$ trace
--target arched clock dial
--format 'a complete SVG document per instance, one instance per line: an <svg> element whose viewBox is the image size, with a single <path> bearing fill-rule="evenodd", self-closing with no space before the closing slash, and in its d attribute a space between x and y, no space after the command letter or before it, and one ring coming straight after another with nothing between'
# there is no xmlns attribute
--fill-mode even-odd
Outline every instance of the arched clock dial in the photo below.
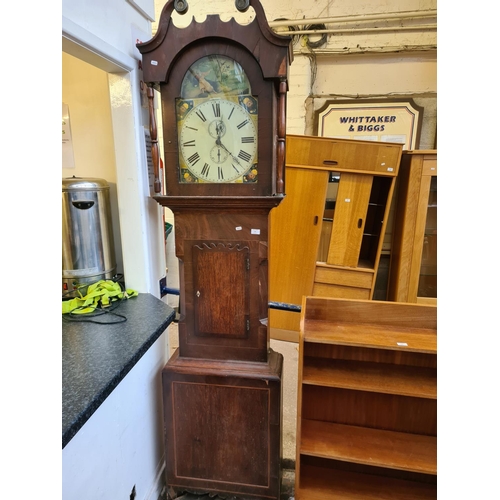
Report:
<svg viewBox="0 0 500 500"><path fill-rule="evenodd" d="M181 175L181 182L194 182L198 181L213 183L256 182L257 146L257 100L251 96L239 96L234 100L220 98L181 100L177 103L178 115L179 158Z"/></svg>

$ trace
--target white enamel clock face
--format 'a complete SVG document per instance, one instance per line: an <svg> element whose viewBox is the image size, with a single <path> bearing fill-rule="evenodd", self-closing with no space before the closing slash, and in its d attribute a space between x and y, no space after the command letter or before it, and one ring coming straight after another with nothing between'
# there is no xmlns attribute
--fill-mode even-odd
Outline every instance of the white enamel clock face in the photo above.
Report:
<svg viewBox="0 0 500 500"><path fill-rule="evenodd" d="M224 98L192 99L179 102L177 107L184 105L185 115L178 118L179 130L179 146L182 182L205 182L216 183L251 182L257 158L256 99L250 96L239 98Z"/></svg>

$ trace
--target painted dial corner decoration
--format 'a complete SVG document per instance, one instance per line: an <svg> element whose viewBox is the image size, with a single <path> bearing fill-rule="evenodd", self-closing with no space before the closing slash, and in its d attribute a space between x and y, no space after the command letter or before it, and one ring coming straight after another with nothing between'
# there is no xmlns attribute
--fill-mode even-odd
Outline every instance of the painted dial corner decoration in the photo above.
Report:
<svg viewBox="0 0 500 500"><path fill-rule="evenodd" d="M199 59L188 70L181 85L181 97L176 99L176 107L179 149L180 183L202 182L213 183L255 183L258 179L257 133L258 121L258 102L256 97L252 96L249 82L244 71L238 63L226 56L214 55Z"/></svg>

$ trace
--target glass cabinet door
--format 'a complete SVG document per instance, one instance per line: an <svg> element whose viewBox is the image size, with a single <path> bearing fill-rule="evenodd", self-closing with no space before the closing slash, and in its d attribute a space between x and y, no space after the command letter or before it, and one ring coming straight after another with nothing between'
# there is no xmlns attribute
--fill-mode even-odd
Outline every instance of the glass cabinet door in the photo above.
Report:
<svg viewBox="0 0 500 500"><path fill-rule="evenodd" d="M420 298L437 298L437 177L433 176L431 179L424 236L422 252L422 256L417 296Z"/></svg>

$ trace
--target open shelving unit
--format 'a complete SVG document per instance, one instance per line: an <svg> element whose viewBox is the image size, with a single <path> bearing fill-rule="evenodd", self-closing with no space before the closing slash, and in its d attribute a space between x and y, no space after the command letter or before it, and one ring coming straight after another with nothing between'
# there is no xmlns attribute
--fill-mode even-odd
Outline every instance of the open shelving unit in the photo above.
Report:
<svg viewBox="0 0 500 500"><path fill-rule="evenodd" d="M437 315L435 306L364 300L305 297L302 305L299 353L297 444L295 499L302 500L436 499L437 495Z"/></svg>

